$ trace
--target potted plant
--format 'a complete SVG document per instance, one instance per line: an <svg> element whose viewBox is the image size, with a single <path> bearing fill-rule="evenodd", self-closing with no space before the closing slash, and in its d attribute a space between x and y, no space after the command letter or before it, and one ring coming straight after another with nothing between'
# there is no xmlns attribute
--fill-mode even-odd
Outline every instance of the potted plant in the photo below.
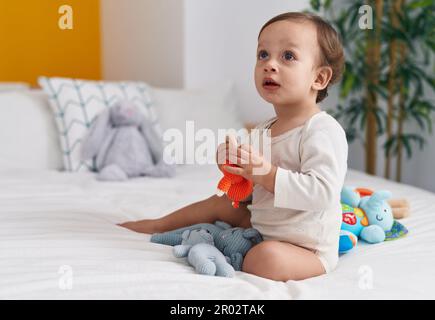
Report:
<svg viewBox="0 0 435 320"><path fill-rule="evenodd" d="M333 114L344 126L350 143L356 139L364 141L366 153L366 173L376 174L377 150L377 139L384 135L385 141L383 146L385 160L384 177L391 178L391 164L394 156L396 161L396 180L401 181L403 149L410 158L416 146L421 149L425 146L424 132L432 133L433 116L435 112L435 102L426 98L425 92L435 89L435 81L433 65L433 54L435 50L435 3L431 0L378 0L362 1L358 0L341 2L339 11L332 1L311 0L311 11L324 17L331 22L341 37L345 51L346 61L345 69L340 86L340 100ZM420 132L407 131L405 124L417 122ZM361 28L361 18L373 21L368 28Z"/></svg>

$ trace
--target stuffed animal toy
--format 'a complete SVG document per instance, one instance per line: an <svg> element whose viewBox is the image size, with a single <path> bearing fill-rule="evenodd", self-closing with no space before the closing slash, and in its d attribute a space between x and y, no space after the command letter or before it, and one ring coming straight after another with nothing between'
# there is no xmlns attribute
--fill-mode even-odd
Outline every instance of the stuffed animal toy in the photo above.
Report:
<svg viewBox="0 0 435 320"><path fill-rule="evenodd" d="M400 219L408 217L410 214L410 206L408 200L403 198L400 198L396 199L389 199L388 202L392 210L393 216L396 219ZM355 191L359 193L361 197L365 196L369 196L373 194L374 191L370 189L366 188L356 188Z"/></svg>
<svg viewBox="0 0 435 320"><path fill-rule="evenodd" d="M127 100L120 102L104 111L97 116L83 142L82 149L82 160L93 159L98 173L97 180L122 181L132 177L144 176L161 177L172 177L175 173L175 167L164 163L163 158L163 147L161 139L149 120L144 116L133 102Z"/></svg>
<svg viewBox="0 0 435 320"><path fill-rule="evenodd" d="M341 192L342 212L342 222L339 245L339 252L344 253L349 251L355 247L359 238L369 243L379 243L386 240L393 240L402 237L408 232L406 228L398 222L394 220L391 208L387 201L391 196L390 191L378 191L368 196L361 197L358 192L349 187L344 187Z"/></svg>
<svg viewBox="0 0 435 320"><path fill-rule="evenodd" d="M410 205L407 199L401 198L398 199L390 199L388 202L392 209L393 217L396 219L402 219L410 216Z"/></svg>
<svg viewBox="0 0 435 320"><path fill-rule="evenodd" d="M238 227L232 228L228 224L229 228L225 229L218 234L214 239L215 245L225 256L229 258L231 264L237 272L242 270L243 260L247 252L255 245L263 241L262 237L258 230L254 228L248 228L246 229Z"/></svg>
<svg viewBox="0 0 435 320"><path fill-rule="evenodd" d="M225 229L231 227L226 223L217 220L214 224L208 223L202 223L177 229L170 231L162 233L156 233L152 235L150 241L156 243L173 246L181 244L183 239L182 236L183 232L187 230L198 230L203 229L207 231L212 234L213 238L217 237L218 234Z"/></svg>
<svg viewBox="0 0 435 320"><path fill-rule="evenodd" d="M238 208L241 200L245 199L252 193L253 189L253 182L242 177L243 176L233 174L228 172L224 171L224 177L219 181L216 193L219 197L226 194L229 199L232 200L232 204L234 208ZM238 166L234 164L230 164L228 160L227 160L225 165L235 167Z"/></svg>
<svg viewBox="0 0 435 320"><path fill-rule="evenodd" d="M205 223L197 224L163 233L152 234L151 242L174 246L182 243L183 239L182 232L196 230L204 230L212 235L215 245L225 256L229 258L231 264L236 271L240 271L242 267L244 257L251 247L259 243L263 240L261 234L255 228L233 228L227 223L221 221L217 221L213 224Z"/></svg>
<svg viewBox="0 0 435 320"><path fill-rule="evenodd" d="M235 271L229 262L229 258L225 257L222 252L215 247L213 237L210 232L204 229L197 229L193 230L185 230L182 234L182 244L173 247L173 255L179 258L187 256L187 260L195 269L199 274L208 275L213 275L227 277L234 277Z"/></svg>

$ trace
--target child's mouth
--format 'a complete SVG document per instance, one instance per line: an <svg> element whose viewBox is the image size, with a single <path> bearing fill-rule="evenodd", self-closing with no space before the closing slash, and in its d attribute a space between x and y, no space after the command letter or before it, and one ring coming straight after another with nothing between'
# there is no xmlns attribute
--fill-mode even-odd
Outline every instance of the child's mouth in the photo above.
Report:
<svg viewBox="0 0 435 320"><path fill-rule="evenodd" d="M281 86L277 82L270 78L267 78L263 80L263 88L267 89L268 90L275 90L279 88Z"/></svg>

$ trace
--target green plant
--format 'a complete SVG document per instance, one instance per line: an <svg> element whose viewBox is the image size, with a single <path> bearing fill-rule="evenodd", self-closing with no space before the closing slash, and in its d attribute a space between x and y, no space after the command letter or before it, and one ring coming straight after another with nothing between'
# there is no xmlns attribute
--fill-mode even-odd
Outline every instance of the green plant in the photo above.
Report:
<svg viewBox="0 0 435 320"><path fill-rule="evenodd" d="M435 112L435 102L426 98L425 90L435 90L435 83L433 57L435 50L435 3L431 0L417 0L411 1L401 0L341 1L339 13L332 0L311 0L311 10L325 17L335 28L341 37L345 51L346 61L345 69L340 86L340 101L333 115L342 122L345 127L349 142L357 139L364 141L366 152L366 172L376 175L377 147L377 138L385 135L384 153L385 161L385 177L390 178L392 156L396 157L396 180L401 181L403 149L410 159L416 146L422 150L426 142L423 135L425 132L432 133L433 116ZM359 11L365 5L369 5L373 14L373 29L361 29L359 21L364 13ZM409 132L405 124L416 122L420 132Z"/></svg>

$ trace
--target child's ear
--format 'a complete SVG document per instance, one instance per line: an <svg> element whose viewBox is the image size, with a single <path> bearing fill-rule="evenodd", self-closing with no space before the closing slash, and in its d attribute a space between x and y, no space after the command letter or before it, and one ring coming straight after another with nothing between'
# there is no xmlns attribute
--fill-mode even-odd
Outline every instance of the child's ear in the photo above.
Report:
<svg viewBox="0 0 435 320"><path fill-rule="evenodd" d="M333 72L331 67L327 66L320 66L322 67L318 67L316 73L316 77L312 86L313 89L319 91L325 89L327 86L332 77Z"/></svg>

